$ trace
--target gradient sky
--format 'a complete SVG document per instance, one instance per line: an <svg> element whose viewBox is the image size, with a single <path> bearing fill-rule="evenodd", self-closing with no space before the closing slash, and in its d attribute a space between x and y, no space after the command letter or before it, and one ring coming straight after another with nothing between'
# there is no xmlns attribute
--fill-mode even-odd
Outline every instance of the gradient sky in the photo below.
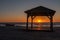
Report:
<svg viewBox="0 0 60 40"><path fill-rule="evenodd" d="M25 11L32 8L39 6L44 6L51 9L55 10L56 12L54 16L54 20L53 18L54 22L60 22L60 0L0 0L0 22L26 22L26 14L23 12ZM49 20L46 18L48 17L36 17L35 20L37 19L38 20L39 19L43 21L45 18L46 20L45 21Z"/></svg>

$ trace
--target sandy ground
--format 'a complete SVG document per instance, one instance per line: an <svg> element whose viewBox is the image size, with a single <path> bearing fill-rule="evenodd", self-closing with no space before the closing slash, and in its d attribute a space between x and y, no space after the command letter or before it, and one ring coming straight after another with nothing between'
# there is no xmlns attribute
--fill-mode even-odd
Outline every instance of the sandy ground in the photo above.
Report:
<svg viewBox="0 0 60 40"><path fill-rule="evenodd" d="M54 28L55 31L53 32L45 32L41 31L43 32L37 31L28 31L28 32L20 30L20 29L7 28L2 27L4 28L0 28L0 40L60 40L60 28Z"/></svg>

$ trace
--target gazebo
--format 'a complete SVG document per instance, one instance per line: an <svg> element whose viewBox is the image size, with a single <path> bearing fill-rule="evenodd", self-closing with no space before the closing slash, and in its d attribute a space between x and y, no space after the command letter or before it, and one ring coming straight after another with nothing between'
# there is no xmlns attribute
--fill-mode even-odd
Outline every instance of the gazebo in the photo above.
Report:
<svg viewBox="0 0 60 40"><path fill-rule="evenodd" d="M26 30L28 30L28 20L31 15L31 30L33 27L33 19L37 16L47 16L49 18L50 22L50 31L53 31L53 17L56 11L53 10L42 6L37 6L39 7L36 7L26 11L24 11L27 15L27 21L26 26Z"/></svg>

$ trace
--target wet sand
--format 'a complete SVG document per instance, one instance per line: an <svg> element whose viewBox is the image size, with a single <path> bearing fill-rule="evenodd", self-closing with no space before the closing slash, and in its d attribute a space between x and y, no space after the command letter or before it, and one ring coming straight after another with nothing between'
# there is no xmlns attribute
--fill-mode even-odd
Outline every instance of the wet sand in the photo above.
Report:
<svg viewBox="0 0 60 40"><path fill-rule="evenodd" d="M39 31L27 31L29 32L25 31L22 31L22 30L18 28L17 30L17 28L13 28L1 27L0 30L0 40L60 40L60 28L58 27L54 28L54 31L53 32L49 32Z"/></svg>

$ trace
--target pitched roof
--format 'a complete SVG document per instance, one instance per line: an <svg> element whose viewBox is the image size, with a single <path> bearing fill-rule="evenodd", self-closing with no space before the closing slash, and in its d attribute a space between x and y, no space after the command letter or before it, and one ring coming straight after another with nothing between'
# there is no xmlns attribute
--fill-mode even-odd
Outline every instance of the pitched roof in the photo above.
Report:
<svg viewBox="0 0 60 40"><path fill-rule="evenodd" d="M56 11L53 10L42 6L38 6L40 7L33 8L29 10L25 11L25 13L26 13L31 16L31 15L36 16L53 16L54 15Z"/></svg>

